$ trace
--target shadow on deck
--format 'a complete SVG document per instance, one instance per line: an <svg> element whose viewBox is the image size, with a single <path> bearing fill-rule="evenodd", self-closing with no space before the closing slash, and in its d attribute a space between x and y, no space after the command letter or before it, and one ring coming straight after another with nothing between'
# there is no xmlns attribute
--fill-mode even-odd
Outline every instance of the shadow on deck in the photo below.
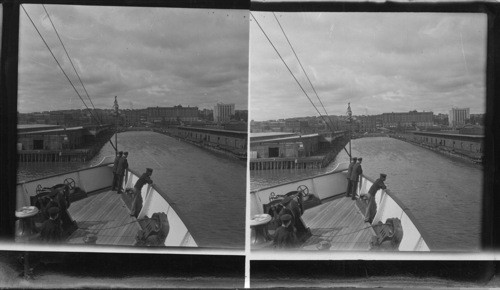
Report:
<svg viewBox="0 0 500 290"><path fill-rule="evenodd" d="M78 229L69 236L67 242L71 244L85 244L84 240L89 234L97 238L94 244L103 245L112 245L131 246L135 244L135 238L137 233L140 228L135 218L129 215L129 208L125 201L127 199L126 194L118 194L114 191L107 190L90 195L86 198L72 203L68 210L72 218L78 224Z"/></svg>

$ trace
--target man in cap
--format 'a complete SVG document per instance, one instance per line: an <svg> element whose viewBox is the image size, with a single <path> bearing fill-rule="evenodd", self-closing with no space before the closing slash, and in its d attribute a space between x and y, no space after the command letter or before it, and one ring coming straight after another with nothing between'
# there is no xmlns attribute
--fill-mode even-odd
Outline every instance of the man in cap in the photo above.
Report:
<svg viewBox="0 0 500 290"><path fill-rule="evenodd" d="M377 209L375 198L376 193L381 189L386 189L386 184L385 186L384 182L386 179L387 175L382 173L381 172L379 179L378 179L373 183L368 192L369 202L368 200L368 205L366 211L365 218L365 222L373 223L372 222L375 216Z"/></svg>
<svg viewBox="0 0 500 290"><path fill-rule="evenodd" d="M123 151L119 151L115 158L113 166L113 176L112 191L117 190L118 184L118 178L119 180L117 173L117 169L119 161L121 158L123 154Z"/></svg>
<svg viewBox="0 0 500 290"><path fill-rule="evenodd" d="M122 193L123 189L123 181L125 173L125 172L128 168L128 159L127 161L128 156L128 152L124 152L122 157L120 157L117 167L117 171L116 173L118 177L118 179L117 194Z"/></svg>
<svg viewBox="0 0 500 290"><path fill-rule="evenodd" d="M57 243L62 241L62 232L63 234L61 223L58 218L60 209L57 207L52 207L48 209L49 217L43 224L41 229L40 238L43 242L52 243Z"/></svg>
<svg viewBox="0 0 500 290"><path fill-rule="evenodd" d="M283 209L280 213L280 217L285 214L289 214L292 218L291 222L291 226L296 229L296 235L298 239L302 241L308 238L310 234L309 230L306 227L301 218L302 213L299 205L295 198L291 196L286 196L281 203Z"/></svg>
<svg viewBox="0 0 500 290"><path fill-rule="evenodd" d="M349 164L347 174L347 182L346 197L347 197L351 196L352 188L352 184L351 179L352 169L354 165L357 161L357 157L353 157L355 158L352 158L352 162Z"/></svg>
<svg viewBox="0 0 500 290"><path fill-rule="evenodd" d="M352 190L351 197L352 195L352 200L356 200L357 198L358 182L363 171L361 165L362 159L361 157L357 159L357 163L354 164L352 168L351 177L352 186Z"/></svg>
<svg viewBox="0 0 500 290"><path fill-rule="evenodd" d="M145 173L143 173L134 186L134 200L133 198L130 214L131 216L135 216L137 218L142 208L143 204L142 193L141 195L142 188L146 183L150 184L154 183L153 182L150 177L152 175L153 169L149 168L147 168Z"/></svg>
<svg viewBox="0 0 500 290"><path fill-rule="evenodd" d="M279 248L291 248L296 247L297 243L297 237L296 239L295 229L292 224L293 217L289 214L284 214L280 216L281 223L282 223L280 227L278 227L275 233L273 243L274 247Z"/></svg>

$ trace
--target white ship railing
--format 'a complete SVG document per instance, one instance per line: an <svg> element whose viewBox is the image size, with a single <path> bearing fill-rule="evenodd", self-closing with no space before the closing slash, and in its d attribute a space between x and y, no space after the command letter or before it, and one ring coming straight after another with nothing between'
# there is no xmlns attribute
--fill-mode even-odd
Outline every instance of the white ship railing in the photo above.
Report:
<svg viewBox="0 0 500 290"><path fill-rule="evenodd" d="M269 198L274 192L274 195L283 195L291 191L296 191L300 185L304 185L308 187L310 194L313 194L321 200L337 197L344 196L347 186L347 180L346 176L347 164L342 164L331 172L310 178L290 182L257 190L251 192L250 201L250 210L251 216L263 213L263 206L270 202ZM400 218L403 229L403 238L399 247L399 251L429 251L428 239L422 228L418 225L409 209L405 207L401 201L392 195L389 190L380 190L376 196L377 208L377 213L372 224L376 224L381 220L384 224L388 218ZM366 193L374 181L362 175L360 194Z"/></svg>
<svg viewBox="0 0 500 290"><path fill-rule="evenodd" d="M175 209L175 203L162 191L157 186L145 184L142 189L141 193L143 201L143 206L137 218L151 217L154 213L163 212L167 215L170 227L170 229L165 242L165 246L174 246L197 247L196 243L188 229L185 223L187 219L181 219L178 213L179 211ZM124 188L133 188L133 185L136 183L140 176L138 173L132 170L127 170L127 177L124 182L126 183Z"/></svg>
<svg viewBox="0 0 500 290"><path fill-rule="evenodd" d="M51 187L57 184L62 184L66 178L72 178L77 186L88 194L89 193L110 189L113 178L112 167L113 163L108 163L97 166L27 181L22 181L17 184L16 191L16 208L30 205L30 196L36 196L36 191L38 186L45 187ZM142 190L143 203L143 207L138 217L141 218L146 216L151 217L153 213L160 212L164 212L168 218L170 229L165 242L165 246L174 246L197 247L197 244L188 229L185 223L185 219L181 218L175 205L164 192L155 186L145 185ZM124 179L124 188L132 187L138 179L140 175L132 170L128 170Z"/></svg>

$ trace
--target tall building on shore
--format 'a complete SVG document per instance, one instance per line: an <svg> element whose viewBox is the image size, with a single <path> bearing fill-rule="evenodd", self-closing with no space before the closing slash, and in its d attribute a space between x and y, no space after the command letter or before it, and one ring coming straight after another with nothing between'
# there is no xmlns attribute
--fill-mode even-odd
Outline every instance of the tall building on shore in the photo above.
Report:
<svg viewBox="0 0 500 290"><path fill-rule="evenodd" d="M465 121L470 118L470 108L452 108L449 112L449 122L450 126L454 127L461 126L465 125Z"/></svg>
<svg viewBox="0 0 500 290"><path fill-rule="evenodd" d="M229 104L217 103L214 107L213 114L214 118L214 122L226 122L230 120L231 116L235 115L235 104Z"/></svg>

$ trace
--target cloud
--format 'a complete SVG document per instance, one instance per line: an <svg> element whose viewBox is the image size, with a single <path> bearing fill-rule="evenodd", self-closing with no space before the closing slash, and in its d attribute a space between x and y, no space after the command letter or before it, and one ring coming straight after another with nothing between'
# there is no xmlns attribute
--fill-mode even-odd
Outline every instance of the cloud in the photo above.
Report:
<svg viewBox="0 0 500 290"><path fill-rule="evenodd" d="M481 14L393 13L276 13L278 18L321 98L329 114L345 114L347 102L351 102L354 114L376 114L388 111L431 110L445 112L451 108L450 98L460 106L471 108L471 112L484 112L485 94L486 36L486 16ZM252 118L258 120L273 119L273 108L284 116L304 116L301 111L311 111L304 107L306 98L265 37L253 18L250 24L251 49L250 54L250 77ZM272 13L253 13L256 18L308 93L316 98L295 59Z"/></svg>
<svg viewBox="0 0 500 290"><path fill-rule="evenodd" d="M247 109L248 73L248 11L230 10L151 8L76 6L65 5L45 5L96 107L111 108L115 95L135 108L170 104L192 106L203 104L213 107L215 99L228 103L235 103L237 109ZM25 15L21 15L20 36L19 93L19 112L48 110L54 107L64 109L81 105L69 101L77 96L64 76ZM39 28L57 57L79 91L84 93L41 5L24 5ZM43 99L44 103L37 104L36 99Z"/></svg>

